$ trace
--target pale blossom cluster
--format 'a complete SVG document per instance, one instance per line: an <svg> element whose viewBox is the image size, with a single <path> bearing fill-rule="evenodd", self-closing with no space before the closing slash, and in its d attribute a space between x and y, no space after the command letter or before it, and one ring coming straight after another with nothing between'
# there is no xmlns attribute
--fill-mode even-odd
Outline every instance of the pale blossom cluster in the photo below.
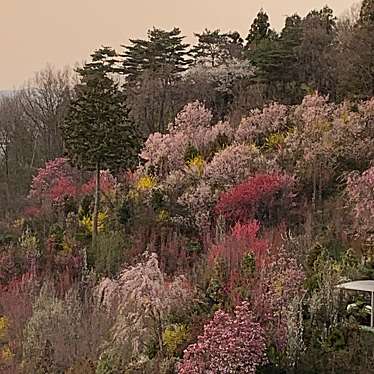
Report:
<svg viewBox="0 0 374 374"><path fill-rule="evenodd" d="M253 67L246 61L233 60L226 64L222 64L213 67L201 64L197 64L189 69L185 78L194 81L203 81L212 85L217 92L232 94L235 83L244 79L253 77L255 72Z"/></svg>
<svg viewBox="0 0 374 374"><path fill-rule="evenodd" d="M355 174L350 176L348 180L347 187L348 196L349 200L349 204L353 211L354 221L354 229L357 234L370 242L374 242L374 165L361 175Z"/></svg>
<svg viewBox="0 0 374 374"><path fill-rule="evenodd" d="M305 273L295 259L288 254L285 247L268 252L268 260L264 262L251 293L252 297L251 301L251 305L256 314L260 319L269 341L275 345L280 352L286 349L288 341L288 319L290 315L288 307L293 300L304 294L304 289L303 285L305 278Z"/></svg>
<svg viewBox="0 0 374 374"><path fill-rule="evenodd" d="M212 219L212 209L216 200L216 197L210 186L203 181L195 188L189 189L182 194L178 199L178 204L186 210L190 219L190 223L198 228L202 232L207 231L210 227Z"/></svg>
<svg viewBox="0 0 374 374"><path fill-rule="evenodd" d="M238 144L233 144L216 153L210 163L206 167L204 174L204 178L210 185L222 189L226 189L235 185L241 182L251 175L253 175L256 171L270 168L269 162L263 157L258 149L254 145Z"/></svg>
<svg viewBox="0 0 374 374"><path fill-rule="evenodd" d="M359 105L357 109L353 109L351 104L345 103L338 106L334 104L328 104L327 99L316 95L306 97L301 105L295 109L295 122L298 126L289 133L284 142L284 149L281 160L284 167L288 170L293 170L302 180L321 192L332 184L338 175L355 170L362 170L369 160L374 160L374 117L372 100Z"/></svg>
<svg viewBox="0 0 374 374"><path fill-rule="evenodd" d="M299 123L304 127L310 125L314 126L317 123L329 122L332 118L333 113L335 109L335 105L328 102L328 98L315 93L316 94L305 96L301 104L295 108L294 114L294 118L297 126Z"/></svg>
<svg viewBox="0 0 374 374"><path fill-rule="evenodd" d="M115 313L116 319L113 329L113 338L117 345L125 345L128 351L135 356L143 353L147 342L153 339L159 344L161 350L163 346L162 340L163 324L167 316L171 311L186 302L191 295L191 291L183 277L178 277L169 283L160 269L156 254L144 253L144 261L124 269L115 280L103 279L97 288L97 294L110 313Z"/></svg>
<svg viewBox="0 0 374 374"><path fill-rule="evenodd" d="M188 148L192 147L201 154L207 154L210 148L215 146L216 141L221 137L225 137L228 141L232 141L234 135L234 131L228 122L220 122L215 125L211 125L212 117L212 113L208 110L199 102L195 102L185 106L183 110L176 117L175 122L169 125L169 133L165 134L157 133L151 134L147 140L140 156L145 162L145 169L152 168L154 173L164 177L173 171L183 169L186 162L185 158Z"/></svg>
<svg viewBox="0 0 374 374"><path fill-rule="evenodd" d="M288 116L290 109L285 105L276 103L272 103L261 110L257 109L251 111L250 115L246 117L242 120L236 133L236 140L242 142L246 142L259 143L265 141L268 136L274 133L279 133L288 130L289 120Z"/></svg>
<svg viewBox="0 0 374 374"><path fill-rule="evenodd" d="M221 310L217 311L211 321L205 325L203 335L198 337L197 343L189 346L185 351L182 363L179 366L178 374L214 374L218 373L227 374L241 373L254 374L257 368L266 363L266 341L263 329L256 319L247 302L244 302L235 308L234 315L231 315Z"/></svg>

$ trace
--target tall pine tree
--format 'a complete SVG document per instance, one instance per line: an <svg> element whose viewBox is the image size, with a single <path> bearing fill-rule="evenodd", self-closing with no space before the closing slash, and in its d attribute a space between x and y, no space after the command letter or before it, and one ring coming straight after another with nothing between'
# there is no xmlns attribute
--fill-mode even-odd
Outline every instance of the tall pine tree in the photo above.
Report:
<svg viewBox="0 0 374 374"><path fill-rule="evenodd" d="M132 45L124 46L125 49L122 55L123 59L123 65L121 71L126 77L127 81L133 81L139 78L144 71L159 72L166 73L171 76L177 75L187 69L189 62L187 54L188 44L183 43L184 36L181 35L181 31L177 28L167 31L155 28L148 31L148 36L147 40L139 39L130 39Z"/></svg>
<svg viewBox="0 0 374 374"><path fill-rule="evenodd" d="M105 168L115 172L121 168L129 168L136 165L140 141L133 123L128 120L128 110L125 104L125 96L112 77L117 65L116 52L110 48L104 47L92 53L92 62L85 64L78 72L82 79L76 90L76 97L71 103L67 117L62 127L66 152L74 165L87 170L95 170L96 179L95 198L93 217L92 244L95 249L98 230L98 215L100 207L100 171Z"/></svg>
<svg viewBox="0 0 374 374"><path fill-rule="evenodd" d="M269 18L266 12L262 8L258 13L251 26L246 41L247 41L246 48L250 48L252 45L257 43L264 39L268 38L271 32L270 27Z"/></svg>
<svg viewBox="0 0 374 374"><path fill-rule="evenodd" d="M218 30L211 31L207 29L202 34L196 33L195 34L199 42L191 49L191 53L195 60L195 62L207 64L213 67L226 63L230 60L241 57L241 54L243 46L243 41L238 32L222 33Z"/></svg>

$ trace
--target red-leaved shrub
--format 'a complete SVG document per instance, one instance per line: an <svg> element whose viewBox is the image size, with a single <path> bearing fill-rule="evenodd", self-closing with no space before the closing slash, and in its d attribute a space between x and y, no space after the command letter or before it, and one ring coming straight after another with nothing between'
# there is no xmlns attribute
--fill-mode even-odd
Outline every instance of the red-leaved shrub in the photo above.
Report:
<svg viewBox="0 0 374 374"><path fill-rule="evenodd" d="M217 214L223 215L229 222L246 222L255 219L266 225L273 224L279 222L280 218L286 214L292 202L293 195L292 190L294 180L291 176L276 173L272 174L257 174L246 181L230 189L226 192L222 193L215 208Z"/></svg>
<svg viewBox="0 0 374 374"><path fill-rule="evenodd" d="M260 224L256 221L252 221L245 224L237 223L229 234L219 243L211 246L208 253L208 264L219 273L215 275L220 279L221 290L228 299L235 305L243 299L243 290L250 288L255 270L262 267L269 245L268 241L259 237Z"/></svg>

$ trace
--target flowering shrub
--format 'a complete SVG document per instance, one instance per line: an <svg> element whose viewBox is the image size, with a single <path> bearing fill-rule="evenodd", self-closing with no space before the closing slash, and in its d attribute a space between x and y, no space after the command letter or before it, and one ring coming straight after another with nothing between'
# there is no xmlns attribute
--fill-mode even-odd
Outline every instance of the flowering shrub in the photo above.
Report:
<svg viewBox="0 0 374 374"><path fill-rule="evenodd" d="M354 219L353 223L356 234L369 241L374 242L374 167L372 167L360 175L356 174L351 175L348 179L347 186L347 190L350 206L352 207Z"/></svg>
<svg viewBox="0 0 374 374"><path fill-rule="evenodd" d="M100 190L105 193L107 193L114 190L116 183L116 181L112 174L107 170L104 170L100 171ZM81 187L81 192L85 195L93 194L95 190L96 181L96 177L93 177Z"/></svg>
<svg viewBox="0 0 374 374"><path fill-rule="evenodd" d="M198 337L197 343L189 346L185 351L182 363L179 366L178 374L233 373L255 373L257 368L266 362L265 350L266 346L264 332L259 323L257 323L248 303L244 302L236 307L233 316L221 310L217 311L212 319L204 328L204 334Z"/></svg>
<svg viewBox="0 0 374 374"><path fill-rule="evenodd" d="M264 239L259 238L260 224L256 221L252 221L245 224L236 223L230 234L226 236L222 242L211 246L208 253L208 262L212 268L215 264L221 266L223 274L220 274L223 290L228 297L237 302L240 297L241 286L248 287L247 281L254 275L255 270L260 270L268 249L269 243Z"/></svg>
<svg viewBox="0 0 374 374"><path fill-rule="evenodd" d="M37 217L43 214L55 212L58 207L60 212L63 206L65 214L74 210L70 203L75 202L70 199L79 199L93 194L95 189L96 181L95 176L84 183L78 170L70 166L67 158L58 158L46 163L45 167L38 170L38 174L33 179L29 195L30 202L34 204L37 202L37 204L26 209L26 214L30 217ZM115 190L116 184L116 180L108 170L100 171L100 190L104 193L108 193Z"/></svg>
<svg viewBox="0 0 374 374"><path fill-rule="evenodd" d="M198 150L208 158L218 150L223 147L229 145L233 141L234 135L234 130L232 126L227 122L220 122L215 125L208 128L200 128L193 132L190 136L190 143Z"/></svg>
<svg viewBox="0 0 374 374"><path fill-rule="evenodd" d="M169 130L171 133L178 132L184 132L189 135L199 128L205 128L210 127L213 116L211 112L205 108L205 106L198 101L187 104L183 109L176 117L174 123L169 125Z"/></svg>
<svg viewBox="0 0 374 374"><path fill-rule="evenodd" d="M80 225L84 228L86 232L92 234L93 225L92 222L92 216L83 216L79 221ZM107 222L108 218L108 214L105 212L99 212L98 215L98 232L100 232L104 231L106 222Z"/></svg>
<svg viewBox="0 0 374 374"><path fill-rule="evenodd" d="M207 165L204 173L204 177L211 186L221 189L225 189L235 185L256 172L268 166L267 162L261 155L257 147L240 144L234 144L215 154L211 162Z"/></svg>
<svg viewBox="0 0 374 374"><path fill-rule="evenodd" d="M23 276L14 276L7 286L0 286L0 300L1 312L3 315L3 322L6 322L5 327L6 338L7 344L4 348L6 349L8 359L14 355L19 358L22 354L22 349L24 334L24 327L32 315L32 303L39 287L35 274L30 272L22 275Z"/></svg>
<svg viewBox="0 0 374 374"><path fill-rule="evenodd" d="M198 175L201 176L203 173L205 164L204 159L202 156L199 155L194 157L191 160L187 161L187 164L190 169Z"/></svg>
<svg viewBox="0 0 374 374"><path fill-rule="evenodd" d="M163 135L159 133L154 133L149 136L140 155L140 156L145 162L145 166L146 170L152 170L157 175L164 176L174 170L182 169L185 163L184 160L185 153L189 143L186 134L177 132L177 133Z"/></svg>
<svg viewBox="0 0 374 374"><path fill-rule="evenodd" d="M22 234L19 239L19 244L20 246L23 250L25 254L29 255L34 256L38 255L39 245L40 244L38 239L36 235L27 227L25 231Z"/></svg>
<svg viewBox="0 0 374 374"><path fill-rule="evenodd" d="M274 345L280 353L286 348L288 339L288 307L295 297L299 297L304 293L303 284L305 275L301 267L297 264L296 260L287 254L285 247L275 248L266 253L266 257L262 263L262 267L258 269L257 279L253 284L251 292L251 305L252 309L261 322L265 330L268 341Z"/></svg>
<svg viewBox="0 0 374 374"><path fill-rule="evenodd" d="M332 117L335 107L333 104L328 103L328 98L315 93L316 94L305 96L302 102L295 110L294 115L296 122L296 126L313 126L317 123L321 124L331 122Z"/></svg>
<svg viewBox="0 0 374 374"><path fill-rule="evenodd" d="M185 192L178 198L177 202L184 210L186 219L188 224L193 227L194 226L198 228L202 233L210 227L211 219L211 211L214 206L215 198L210 186L203 182L196 187L197 188L190 189Z"/></svg>
<svg viewBox="0 0 374 374"><path fill-rule="evenodd" d="M261 222L268 224L278 220L280 216L285 214L285 210L290 208L293 196L291 192L294 183L293 178L287 175L277 174L258 174L250 178L245 182L234 187L226 192L222 193L215 208L216 213L223 215L225 218L232 222L238 221L243 222L253 219L257 219Z"/></svg>
<svg viewBox="0 0 374 374"><path fill-rule="evenodd" d="M190 292L185 286L183 278L177 278L169 284L165 279L164 274L160 271L156 254L145 255L144 262L124 269L117 280L103 279L98 288L98 292L103 302L117 317L113 331L113 338L117 345L124 345L131 359L143 354L147 344L151 341L155 342L159 350L163 351L163 335L165 318L173 309L181 305L188 299Z"/></svg>
<svg viewBox="0 0 374 374"><path fill-rule="evenodd" d="M145 162L146 171L150 169L158 176L165 176L173 171L183 169L186 154L191 146L198 152L203 155L208 155L211 149L217 146L216 144L220 137L225 137L229 143L233 139L234 131L229 124L220 122L214 126L211 127L212 113L197 101L186 105L178 115L173 123L169 125L169 133L165 134L155 133L150 135L147 140L140 155Z"/></svg>
<svg viewBox="0 0 374 374"><path fill-rule="evenodd" d="M23 365L26 371L32 373L43 372L45 365L49 363L48 371L65 372L84 357L93 361L97 361L105 341L108 338L113 319L98 303L93 296L91 286L87 285L84 289L71 288L64 298L58 298L52 287L46 283L41 290L33 305L31 317L28 321L23 332L24 336L23 353Z"/></svg>
<svg viewBox="0 0 374 374"><path fill-rule="evenodd" d="M262 111L258 109L252 111L250 115L242 120L236 134L236 140L242 142L248 142L262 145L266 139L272 134L282 132L287 130L289 125L288 126L289 118L288 120L289 109L287 106L275 103L265 106Z"/></svg>
<svg viewBox="0 0 374 374"><path fill-rule="evenodd" d="M169 354L174 354L179 346L185 342L187 340L188 336L188 331L187 327L183 324L175 324L177 325L172 325L167 327L164 332L163 335L163 340L166 348Z"/></svg>
<svg viewBox="0 0 374 374"><path fill-rule="evenodd" d="M37 175L33 178L29 197L44 201L49 201L53 203L57 203L62 201L67 197L74 197L78 194L77 181L78 173L76 169L72 168L69 164L67 158L56 158L55 160L49 161L46 164L44 168L39 168Z"/></svg>
<svg viewBox="0 0 374 374"><path fill-rule="evenodd" d="M9 323L8 319L4 316L0 316L0 341L1 341L6 337L7 333L7 331Z"/></svg>
<svg viewBox="0 0 374 374"><path fill-rule="evenodd" d="M301 105L296 108L293 121L296 125L294 131L289 132L282 147L284 151L278 161L282 166L296 174L305 186L305 194L312 195L313 201L320 200L326 192L333 191L337 187L339 176L344 172L349 172L355 170L364 170L368 168L370 160L374 160L374 138L373 127L369 125L373 120L374 114L369 101L358 106L358 110L353 110L351 105L344 103L339 106L327 103L328 99L315 95L306 97Z"/></svg>

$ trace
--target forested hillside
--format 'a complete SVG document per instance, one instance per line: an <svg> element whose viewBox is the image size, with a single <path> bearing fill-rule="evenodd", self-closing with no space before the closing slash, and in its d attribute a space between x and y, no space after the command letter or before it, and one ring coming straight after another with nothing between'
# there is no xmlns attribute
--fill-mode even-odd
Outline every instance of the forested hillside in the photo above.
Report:
<svg viewBox="0 0 374 374"><path fill-rule="evenodd" d="M104 45L93 52L88 62L74 71L45 68L19 90L0 96L0 373L67 373L71 374L168 373L191 374L252 373L374 373L374 330L361 327L370 324L369 293L339 292L336 285L351 280L374 279L374 0L364 0L360 6L338 20L329 7L310 11L306 16L290 15L280 33L272 29L266 11L261 9L244 36L235 31L205 30L195 34L195 43L188 46L181 30L150 29L146 39L133 39L119 51Z"/></svg>

